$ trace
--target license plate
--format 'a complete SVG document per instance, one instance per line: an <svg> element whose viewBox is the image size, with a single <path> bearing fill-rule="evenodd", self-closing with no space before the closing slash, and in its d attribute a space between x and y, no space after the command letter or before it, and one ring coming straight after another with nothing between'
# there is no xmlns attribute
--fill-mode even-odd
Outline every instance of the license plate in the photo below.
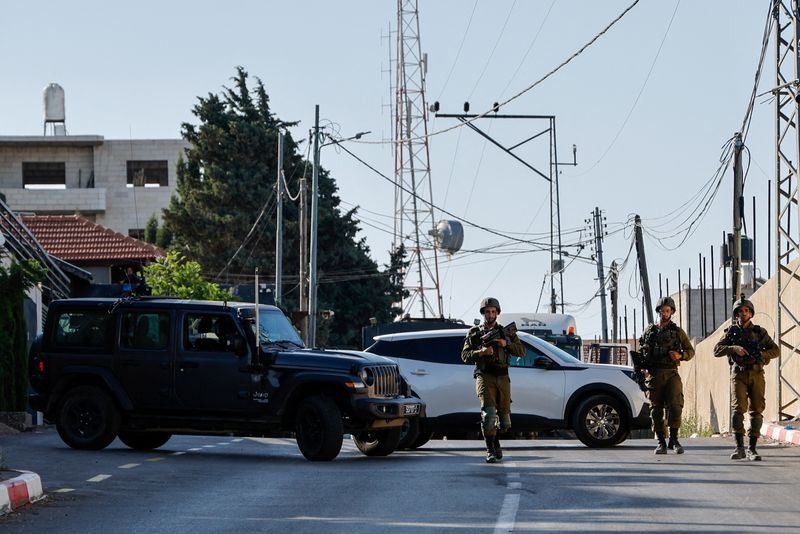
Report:
<svg viewBox="0 0 800 534"><path fill-rule="evenodd" d="M420 412L420 405L418 404L410 404L408 405L404 405L404 415L418 415Z"/></svg>

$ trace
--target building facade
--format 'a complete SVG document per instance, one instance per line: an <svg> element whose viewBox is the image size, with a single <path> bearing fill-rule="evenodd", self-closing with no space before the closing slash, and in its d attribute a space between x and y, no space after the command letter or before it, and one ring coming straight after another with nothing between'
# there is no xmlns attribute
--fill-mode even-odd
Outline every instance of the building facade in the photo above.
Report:
<svg viewBox="0 0 800 534"><path fill-rule="evenodd" d="M161 210L168 206L170 197L176 186L176 167L179 157L190 144L181 139L127 140L108 140L96 135L51 135L47 136L0 136L0 193L5 195L7 205L16 212L44 215L79 214L88 219L125 235L141 238L147 221L153 214L161 222Z"/></svg>

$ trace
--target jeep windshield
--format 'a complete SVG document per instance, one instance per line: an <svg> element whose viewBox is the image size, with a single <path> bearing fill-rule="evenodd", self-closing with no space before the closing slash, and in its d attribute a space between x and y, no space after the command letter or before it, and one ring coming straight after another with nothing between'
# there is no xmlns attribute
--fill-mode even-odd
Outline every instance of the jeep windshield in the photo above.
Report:
<svg viewBox="0 0 800 534"><path fill-rule="evenodd" d="M259 330L260 344L265 345L270 344L287 346L304 347L303 342L295 328L281 311L274 309L269 309L259 308ZM254 318L254 309L247 309L245 315L249 318ZM255 322L249 323L252 332L255 333Z"/></svg>

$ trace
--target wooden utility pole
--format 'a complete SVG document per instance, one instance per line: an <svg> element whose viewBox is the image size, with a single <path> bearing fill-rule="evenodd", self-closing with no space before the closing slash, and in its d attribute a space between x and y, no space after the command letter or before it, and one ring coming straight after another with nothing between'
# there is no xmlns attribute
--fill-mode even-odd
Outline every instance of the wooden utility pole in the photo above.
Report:
<svg viewBox="0 0 800 534"><path fill-rule="evenodd" d="M734 136L734 176L733 199L733 242L730 253L731 257L732 298L731 302L735 302L739 298L741 291L742 270L741 247L741 239L743 207L743 173L741 156L744 145L742 138L741 133L737 132Z"/></svg>
<svg viewBox="0 0 800 534"><path fill-rule="evenodd" d="M283 232L283 193L284 189L283 184L283 133L279 133L278 138L277 177L276 184L276 199L277 204L276 217L276 255L275 278L275 293L274 298L276 307L281 305L282 290Z"/></svg>
<svg viewBox="0 0 800 534"><path fill-rule="evenodd" d="M604 266L603 268L602 242L604 231L604 226L602 222L599 207L596 207L593 213L594 217L594 226L595 242L597 257L596 261L597 265L598 278L600 287L601 316L602 328L602 342L608 343L608 331L606 302L605 281Z"/></svg>
<svg viewBox="0 0 800 534"><path fill-rule="evenodd" d="M653 314L653 309L651 299L649 281L646 262L640 216L637 214L635 217L635 242L637 253L637 261L640 273L641 283L646 311L647 319L651 325L654 323Z"/></svg>

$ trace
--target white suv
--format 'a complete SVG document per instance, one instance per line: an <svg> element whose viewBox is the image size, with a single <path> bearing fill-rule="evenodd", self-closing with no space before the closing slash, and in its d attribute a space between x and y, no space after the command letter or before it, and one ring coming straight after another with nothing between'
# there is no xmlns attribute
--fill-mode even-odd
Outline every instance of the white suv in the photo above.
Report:
<svg viewBox="0 0 800 534"><path fill-rule="evenodd" d="M626 366L584 363L558 348L530 334L517 332L526 350L525 357L512 357L510 372L512 388L512 428L516 433L554 429L572 429L584 444L593 448L614 446L624 441L633 429L649 428L649 403L633 378L633 369ZM467 330L451 329L379 335L366 351L388 357L396 361L415 394L426 403L426 417L414 422L404 437L401 448L416 448L427 442L434 435L479 431L479 406L475 391L472 365L463 363L460 356Z"/></svg>

